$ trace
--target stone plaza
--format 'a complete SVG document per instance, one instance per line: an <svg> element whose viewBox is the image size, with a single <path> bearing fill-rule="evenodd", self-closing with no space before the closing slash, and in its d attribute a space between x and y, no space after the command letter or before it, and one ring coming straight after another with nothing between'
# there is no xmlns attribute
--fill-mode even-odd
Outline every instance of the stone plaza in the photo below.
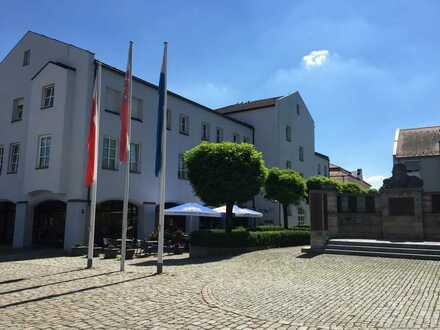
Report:
<svg viewBox="0 0 440 330"><path fill-rule="evenodd" d="M116 260L95 259L95 269L85 270L85 258L40 254L35 251L27 253L0 257L0 329L56 329L69 328L136 329L255 329L259 328L288 329L438 329L440 325L440 263L432 261L330 255L302 256L300 247L263 250L225 259L189 259L187 254L166 257L164 275L155 275L155 261L153 257L135 259L129 262L126 273L118 272L119 264Z"/></svg>

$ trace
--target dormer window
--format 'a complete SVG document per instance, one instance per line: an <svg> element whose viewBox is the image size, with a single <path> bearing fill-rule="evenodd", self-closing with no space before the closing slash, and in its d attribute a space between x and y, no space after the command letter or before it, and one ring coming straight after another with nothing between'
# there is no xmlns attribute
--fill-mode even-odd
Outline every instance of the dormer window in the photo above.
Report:
<svg viewBox="0 0 440 330"><path fill-rule="evenodd" d="M30 64L30 62L31 50L29 49L24 52L23 59L23 64L21 65L26 66Z"/></svg>

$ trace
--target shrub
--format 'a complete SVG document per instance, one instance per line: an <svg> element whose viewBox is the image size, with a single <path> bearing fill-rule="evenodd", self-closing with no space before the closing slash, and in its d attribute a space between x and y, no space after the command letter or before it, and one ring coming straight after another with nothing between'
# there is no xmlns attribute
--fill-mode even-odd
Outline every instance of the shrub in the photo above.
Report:
<svg viewBox="0 0 440 330"><path fill-rule="evenodd" d="M251 231L257 231L255 232L262 231L279 231L284 230L283 227L274 225L261 225L263 226L258 226L252 229Z"/></svg>
<svg viewBox="0 0 440 330"><path fill-rule="evenodd" d="M258 247L265 248L307 245L310 241L310 232L305 231L293 230L260 231L233 230L231 233L226 233L221 230L208 230L206 231L196 231L192 233L190 241L192 245L208 247L229 248L237 248Z"/></svg>
<svg viewBox="0 0 440 330"><path fill-rule="evenodd" d="M335 189L339 191L341 187L341 183L333 179L323 176L314 176L309 178L306 182L307 190L307 194L310 190L331 189Z"/></svg>

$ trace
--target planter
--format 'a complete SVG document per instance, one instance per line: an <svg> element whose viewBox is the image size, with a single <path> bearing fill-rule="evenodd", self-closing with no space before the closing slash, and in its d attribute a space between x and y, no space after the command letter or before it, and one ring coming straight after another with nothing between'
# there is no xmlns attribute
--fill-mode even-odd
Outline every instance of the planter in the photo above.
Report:
<svg viewBox="0 0 440 330"><path fill-rule="evenodd" d="M244 247L234 248L212 247L196 246L190 245L190 258L211 257L232 256L263 249L266 247Z"/></svg>
<svg viewBox="0 0 440 330"><path fill-rule="evenodd" d="M119 253L119 249L115 248L105 248L104 250L103 248L104 255L104 259L112 259L116 258L116 257Z"/></svg>
<svg viewBox="0 0 440 330"><path fill-rule="evenodd" d="M126 259L133 259L134 257L135 251L137 250L133 249L127 249L126 252Z"/></svg>
<svg viewBox="0 0 440 330"><path fill-rule="evenodd" d="M88 254L88 247L86 246L76 246L71 249L71 256L83 256Z"/></svg>

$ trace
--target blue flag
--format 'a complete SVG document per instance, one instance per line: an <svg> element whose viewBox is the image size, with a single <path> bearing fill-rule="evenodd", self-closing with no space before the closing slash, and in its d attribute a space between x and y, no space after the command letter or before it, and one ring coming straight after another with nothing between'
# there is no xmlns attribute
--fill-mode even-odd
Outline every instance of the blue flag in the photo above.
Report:
<svg viewBox="0 0 440 330"><path fill-rule="evenodd" d="M162 140L163 134L166 110L167 84L166 77L167 79L167 43L165 43L164 48L163 60L161 69L159 85L158 94L159 92L158 113L157 127L156 146L156 152L155 173L156 177L159 176L160 172L162 168L162 153L164 152L163 139Z"/></svg>

